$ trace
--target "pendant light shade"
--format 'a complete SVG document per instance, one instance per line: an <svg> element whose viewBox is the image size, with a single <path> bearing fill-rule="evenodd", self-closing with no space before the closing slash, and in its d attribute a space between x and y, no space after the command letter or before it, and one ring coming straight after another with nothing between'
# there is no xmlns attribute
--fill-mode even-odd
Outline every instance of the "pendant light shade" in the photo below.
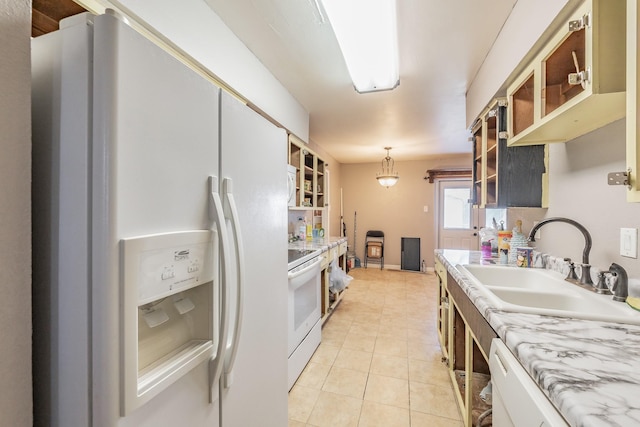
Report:
<svg viewBox="0 0 640 427"><path fill-rule="evenodd" d="M382 160L382 169L381 173L378 173L376 177L380 185L388 188L396 184L399 179L398 173L393 171L394 161L389 155L389 151L392 147L384 147L387 152L387 156Z"/></svg>

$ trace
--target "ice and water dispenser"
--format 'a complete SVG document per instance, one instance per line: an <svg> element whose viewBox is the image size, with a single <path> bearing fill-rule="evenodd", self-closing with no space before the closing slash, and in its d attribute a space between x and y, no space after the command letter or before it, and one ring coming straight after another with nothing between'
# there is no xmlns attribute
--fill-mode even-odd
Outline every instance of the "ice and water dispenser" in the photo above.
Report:
<svg viewBox="0 0 640 427"><path fill-rule="evenodd" d="M121 240L122 285L122 370L123 416L149 400L201 363L210 359L213 355L217 338L215 312L217 305L217 280L214 276L217 248L216 231L187 231L130 238Z"/></svg>

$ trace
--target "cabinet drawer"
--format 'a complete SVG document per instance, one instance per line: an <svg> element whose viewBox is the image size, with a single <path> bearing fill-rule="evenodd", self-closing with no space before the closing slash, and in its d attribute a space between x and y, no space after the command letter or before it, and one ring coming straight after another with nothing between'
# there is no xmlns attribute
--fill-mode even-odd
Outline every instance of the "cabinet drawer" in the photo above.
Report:
<svg viewBox="0 0 640 427"><path fill-rule="evenodd" d="M338 247L338 255L340 256L346 254L347 250L347 243L346 241L341 243L340 244Z"/></svg>
<svg viewBox="0 0 640 427"><path fill-rule="evenodd" d="M330 254L329 252L325 252L320 255L320 256L322 259L321 265L321 269L326 269L328 266L332 258L331 259Z"/></svg>

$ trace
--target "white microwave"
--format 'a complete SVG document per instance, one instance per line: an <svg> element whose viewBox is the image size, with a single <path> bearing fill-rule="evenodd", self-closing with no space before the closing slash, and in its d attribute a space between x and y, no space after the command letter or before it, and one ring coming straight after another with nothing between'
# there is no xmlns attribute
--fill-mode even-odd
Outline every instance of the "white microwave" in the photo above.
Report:
<svg viewBox="0 0 640 427"><path fill-rule="evenodd" d="M288 207L296 206L296 174L297 170L295 166L289 165L288 166L287 184L288 186Z"/></svg>

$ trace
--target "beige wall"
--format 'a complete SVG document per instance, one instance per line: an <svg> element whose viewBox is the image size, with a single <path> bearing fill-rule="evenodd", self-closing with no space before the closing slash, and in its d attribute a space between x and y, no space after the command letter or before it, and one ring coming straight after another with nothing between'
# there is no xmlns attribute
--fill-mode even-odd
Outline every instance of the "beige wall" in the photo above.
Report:
<svg viewBox="0 0 640 427"><path fill-rule="evenodd" d="M0 0L0 55L2 62L0 69L0 141L0 217L0 283L3 299L0 315L0 413L0 425L16 427L32 425L31 361L31 284L30 161L30 30L31 24L30 1Z"/></svg>
<svg viewBox="0 0 640 427"><path fill-rule="evenodd" d="M555 216L569 217L584 225L591 232L593 243L590 262L595 267L607 269L612 262L616 262L625 268L631 278L640 279L640 260L619 256L619 231L621 227L640 228L640 203L627 203L625 199L627 190L623 187L608 186L607 173L626 170L625 161L625 120L620 120L614 123L564 144L553 144L549 146L549 181L550 185L548 217ZM569 257L580 263L584 240L581 233L568 224L546 224L541 230L541 238L537 243L538 248L558 256Z"/></svg>
<svg viewBox="0 0 640 427"><path fill-rule="evenodd" d="M341 185L343 189L344 213L347 230L349 250L354 250L354 213L357 213L357 223L355 248L357 257L363 262L365 235L368 230L382 230L385 234L385 265L401 266L401 237L420 237L421 251L421 259L425 260L426 267L433 267L435 243L434 217L435 185L425 180L426 170L441 167L470 167L471 155L462 155L435 158L429 160L396 162L394 170L400 174L400 180L396 185L387 189L379 185L375 178L381 167L380 163L354 164L343 164L341 168ZM428 206L428 212L424 213L424 206Z"/></svg>

